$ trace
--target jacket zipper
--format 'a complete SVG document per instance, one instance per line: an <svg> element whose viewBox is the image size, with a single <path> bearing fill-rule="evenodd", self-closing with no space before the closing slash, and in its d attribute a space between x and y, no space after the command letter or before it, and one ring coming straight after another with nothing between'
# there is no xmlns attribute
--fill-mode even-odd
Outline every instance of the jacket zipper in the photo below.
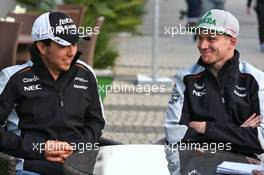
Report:
<svg viewBox="0 0 264 175"><path fill-rule="evenodd" d="M217 83L218 87L220 91L221 100L222 104L225 104L224 92L222 87L218 79L219 78L217 78L209 71L208 70L209 73Z"/></svg>
<svg viewBox="0 0 264 175"><path fill-rule="evenodd" d="M59 103L61 108L65 107L64 106L64 104L62 94L62 87L61 83L62 75L60 75L57 80L56 85L57 90L59 98Z"/></svg>
<svg viewBox="0 0 264 175"><path fill-rule="evenodd" d="M225 104L225 101L223 89L221 88L220 92L221 94L221 98L222 104Z"/></svg>
<svg viewBox="0 0 264 175"><path fill-rule="evenodd" d="M59 98L61 108L62 107L64 107L64 101L63 103L62 93L60 89L59 94Z"/></svg>

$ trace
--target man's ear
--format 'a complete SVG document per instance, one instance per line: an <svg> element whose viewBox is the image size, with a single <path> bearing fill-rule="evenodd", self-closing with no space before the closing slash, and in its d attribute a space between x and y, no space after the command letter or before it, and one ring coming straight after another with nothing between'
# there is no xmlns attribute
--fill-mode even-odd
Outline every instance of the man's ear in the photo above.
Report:
<svg viewBox="0 0 264 175"><path fill-rule="evenodd" d="M45 55L47 51L46 52L47 48L46 50L47 46L42 42L38 42L37 41L36 46L38 49L40 53L40 54Z"/></svg>
<svg viewBox="0 0 264 175"><path fill-rule="evenodd" d="M238 42L238 39L233 37L230 37L230 41L229 45L230 43L229 47L230 45L230 49L235 49L236 46Z"/></svg>

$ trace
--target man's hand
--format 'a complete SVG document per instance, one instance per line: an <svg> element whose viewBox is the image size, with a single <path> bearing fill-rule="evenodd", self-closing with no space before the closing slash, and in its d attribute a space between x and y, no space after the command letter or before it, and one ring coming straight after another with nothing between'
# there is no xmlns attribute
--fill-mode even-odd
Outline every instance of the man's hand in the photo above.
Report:
<svg viewBox="0 0 264 175"><path fill-rule="evenodd" d="M248 162L248 163L252 164L256 164L258 165L262 162L260 160L250 157L246 156L245 157Z"/></svg>
<svg viewBox="0 0 264 175"><path fill-rule="evenodd" d="M189 127L190 127L196 130L198 133L203 134L205 132L206 126L206 122L204 121L200 122L196 121L193 121L189 123Z"/></svg>
<svg viewBox="0 0 264 175"><path fill-rule="evenodd" d="M253 170L252 173L252 175L264 175L263 172L257 170Z"/></svg>
<svg viewBox="0 0 264 175"><path fill-rule="evenodd" d="M258 115L257 117L256 113L254 113L241 125L239 126L242 127L248 127L255 128L260 125L260 124L262 121L261 115Z"/></svg>
<svg viewBox="0 0 264 175"><path fill-rule="evenodd" d="M45 156L47 160L54 162L60 163L64 163L65 159L70 156L73 152L71 145L66 142L58 141L48 140L45 145Z"/></svg>

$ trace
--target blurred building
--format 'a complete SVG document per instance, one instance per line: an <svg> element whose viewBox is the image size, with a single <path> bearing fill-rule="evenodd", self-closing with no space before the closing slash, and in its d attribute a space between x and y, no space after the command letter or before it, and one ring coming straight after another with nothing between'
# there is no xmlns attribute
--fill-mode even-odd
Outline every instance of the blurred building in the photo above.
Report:
<svg viewBox="0 0 264 175"><path fill-rule="evenodd" d="M10 10L11 12L14 8L16 3L15 0L0 0L0 5L1 3L0 10L0 17L5 17Z"/></svg>

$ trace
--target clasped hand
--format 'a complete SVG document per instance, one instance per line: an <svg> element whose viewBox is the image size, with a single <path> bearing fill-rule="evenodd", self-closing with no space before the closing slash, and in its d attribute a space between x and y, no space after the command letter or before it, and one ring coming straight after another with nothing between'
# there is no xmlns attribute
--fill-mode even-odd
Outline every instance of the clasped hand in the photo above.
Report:
<svg viewBox="0 0 264 175"><path fill-rule="evenodd" d="M244 123L239 126L242 127L248 127L255 128L261 124L262 120L261 115L256 115L256 113L253 113L252 115L248 117L248 118ZM206 122L204 121L193 121L189 123L189 127L190 127L196 130L196 132L200 133L201 134L205 133L206 127Z"/></svg>
<svg viewBox="0 0 264 175"><path fill-rule="evenodd" d="M66 158L70 156L73 152L73 150L70 144L66 142L50 140L48 140L45 145L45 156L47 160L54 162L60 163L64 163Z"/></svg>

